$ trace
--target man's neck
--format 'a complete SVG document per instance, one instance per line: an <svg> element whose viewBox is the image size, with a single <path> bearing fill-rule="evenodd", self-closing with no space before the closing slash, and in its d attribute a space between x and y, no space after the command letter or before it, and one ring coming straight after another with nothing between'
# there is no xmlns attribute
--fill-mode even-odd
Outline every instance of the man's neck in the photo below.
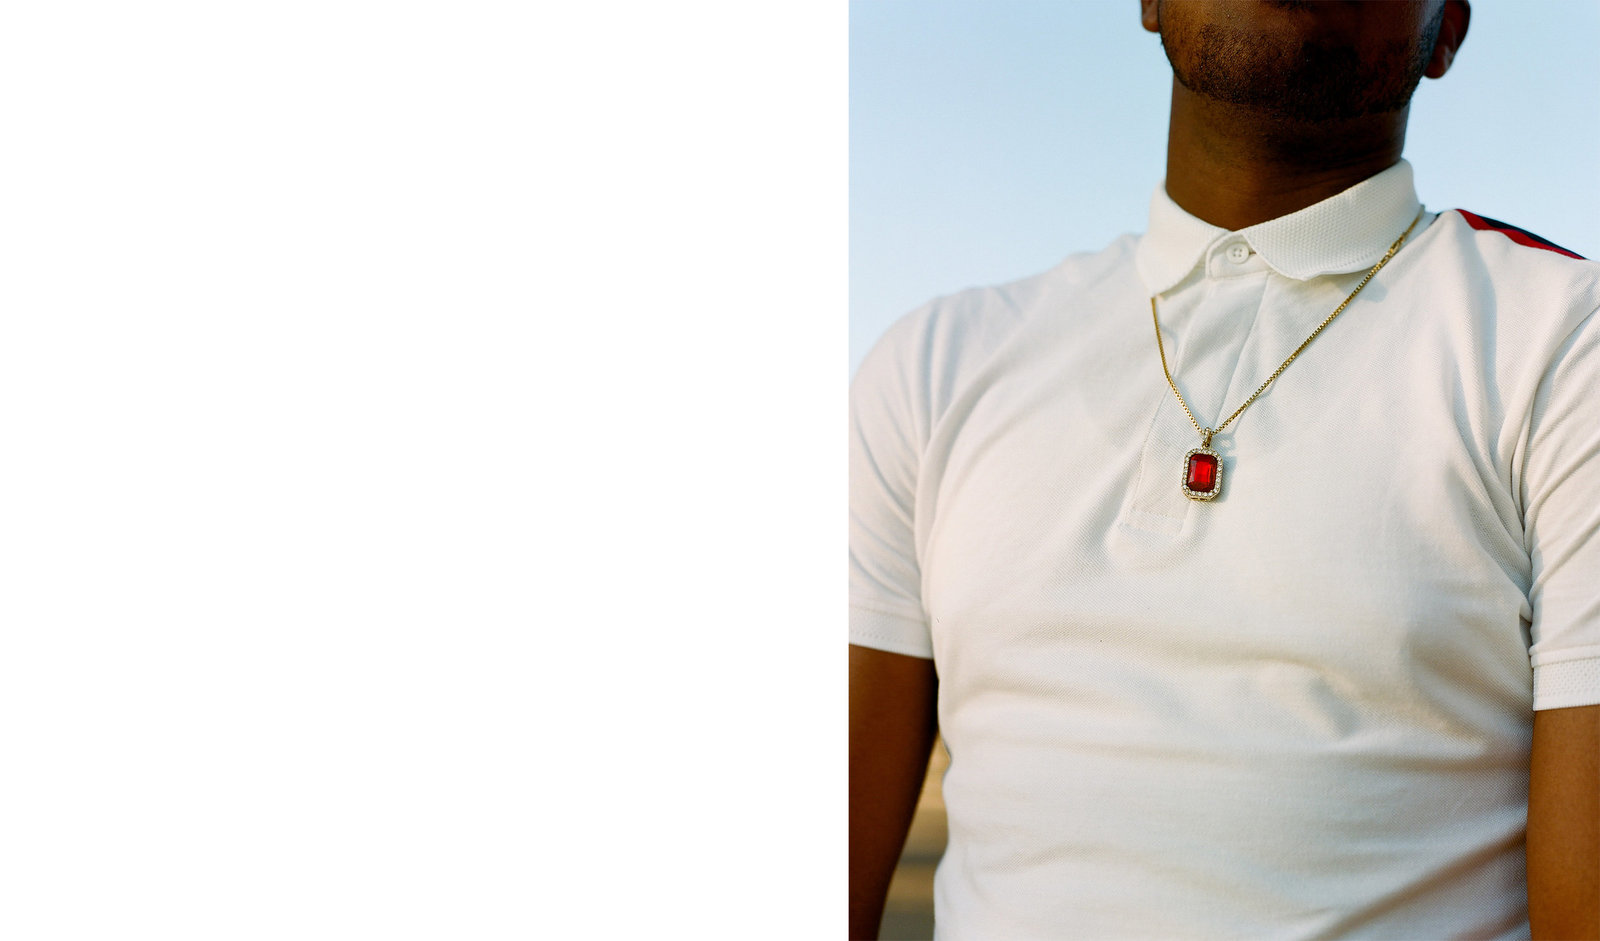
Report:
<svg viewBox="0 0 1600 941"><path fill-rule="evenodd" d="M1197 95L1174 80L1168 146L1166 187L1169 197L1191 215L1228 230L1237 230L1297 211L1336 194L1394 165L1401 158L1407 112L1373 115L1342 121L1290 127L1266 123L1250 112Z"/></svg>

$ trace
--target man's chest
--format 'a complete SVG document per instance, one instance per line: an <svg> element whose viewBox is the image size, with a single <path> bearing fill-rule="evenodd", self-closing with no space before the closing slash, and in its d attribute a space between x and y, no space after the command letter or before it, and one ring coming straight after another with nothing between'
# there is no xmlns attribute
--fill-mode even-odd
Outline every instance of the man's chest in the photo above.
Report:
<svg viewBox="0 0 1600 941"><path fill-rule="evenodd" d="M1213 662L1229 666L1299 664L1376 703L1419 685L1443 690L1470 673L1498 699L1521 697L1528 687L1526 640L1528 568L1512 494L1491 450L1492 432L1474 427L1451 366L1403 344L1374 342L1351 369L1329 356L1301 364L1212 445L1223 454L1223 494L1205 504L1182 494L1183 457L1200 439L1156 369L1136 358L1131 338L1120 371L1068 347L1023 354L965 393L932 436L917 511L924 596L943 679L955 688L1098 683L1108 665L1179 677ZM1237 375L1209 396L1228 403L1274 353L1242 349L1228 366ZM1350 338L1328 349L1351 358Z"/></svg>

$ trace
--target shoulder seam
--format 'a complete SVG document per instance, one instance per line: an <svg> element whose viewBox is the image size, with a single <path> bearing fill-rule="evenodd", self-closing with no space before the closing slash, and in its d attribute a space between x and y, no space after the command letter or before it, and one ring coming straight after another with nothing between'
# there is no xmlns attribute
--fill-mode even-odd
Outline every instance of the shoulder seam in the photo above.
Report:
<svg viewBox="0 0 1600 941"><path fill-rule="evenodd" d="M1525 246L1549 251L1579 260L1588 260L1582 256L1528 231L1492 218L1482 216L1458 208L1453 211L1459 214L1473 230L1498 232L1516 243Z"/></svg>

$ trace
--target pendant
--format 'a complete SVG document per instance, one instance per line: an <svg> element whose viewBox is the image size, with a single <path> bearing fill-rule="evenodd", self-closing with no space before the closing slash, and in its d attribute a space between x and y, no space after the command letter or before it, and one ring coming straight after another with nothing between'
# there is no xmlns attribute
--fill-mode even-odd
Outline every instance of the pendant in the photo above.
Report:
<svg viewBox="0 0 1600 941"><path fill-rule="evenodd" d="M1182 487L1185 495L1194 501L1210 501L1221 493L1223 467L1220 455L1209 448L1209 435L1207 441L1200 447L1186 453Z"/></svg>

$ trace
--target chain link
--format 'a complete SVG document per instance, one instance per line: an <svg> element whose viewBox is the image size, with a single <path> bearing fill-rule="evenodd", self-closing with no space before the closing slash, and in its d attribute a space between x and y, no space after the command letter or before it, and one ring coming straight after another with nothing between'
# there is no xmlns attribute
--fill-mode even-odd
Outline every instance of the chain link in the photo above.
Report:
<svg viewBox="0 0 1600 941"><path fill-rule="evenodd" d="M1167 382L1193 426L1202 437L1202 446L1208 448L1213 437L1220 433L1246 410L1268 387L1353 300L1399 250L1423 214L1420 210L1418 215L1378 262L1347 297L1338 305L1261 385L1225 420L1215 428L1202 427L1193 415L1172 377L1165 356L1155 295L1151 297L1152 314L1162 366Z"/></svg>

